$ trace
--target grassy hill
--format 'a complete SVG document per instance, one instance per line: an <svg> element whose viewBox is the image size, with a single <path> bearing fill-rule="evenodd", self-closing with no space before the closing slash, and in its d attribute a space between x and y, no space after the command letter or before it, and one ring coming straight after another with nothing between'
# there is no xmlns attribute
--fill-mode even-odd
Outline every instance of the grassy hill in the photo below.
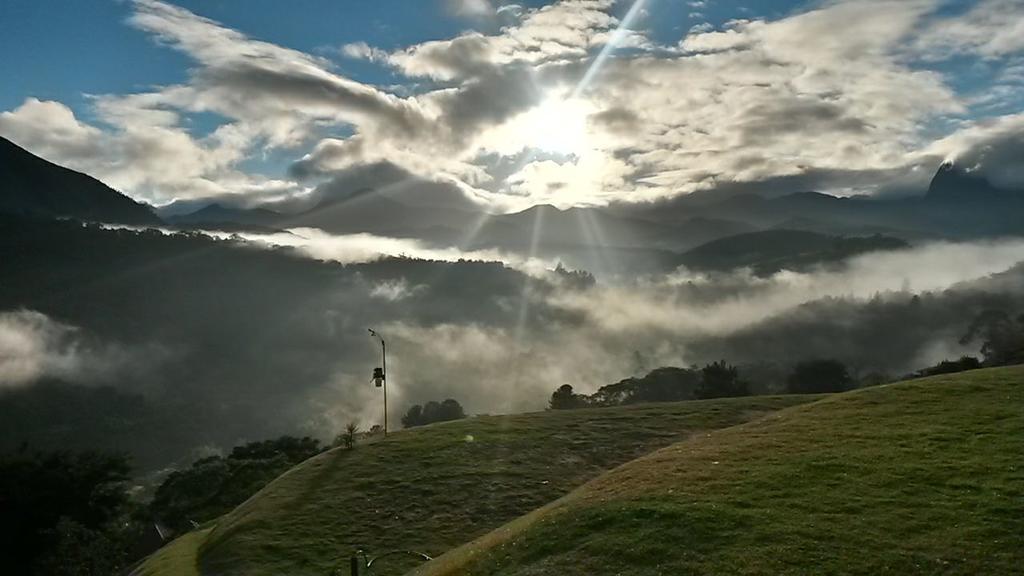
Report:
<svg viewBox="0 0 1024 576"><path fill-rule="evenodd" d="M482 417L404 431L350 451L339 449L316 456L280 477L244 504L206 529L180 538L146 562L138 572L143 575L236 574L326 575L344 563L355 547L364 547L371 555L402 547L436 556L554 500L609 469L689 436L746 422L783 408L814 400L812 396L761 397ZM399 574L416 563L400 558L379 565L378 574Z"/></svg>
<svg viewBox="0 0 1024 576"><path fill-rule="evenodd" d="M733 574L1019 574L1024 563L1024 366L959 373L860 390L786 410L757 421L685 440L629 463L603 475L564 498L425 565L419 575Z"/></svg>

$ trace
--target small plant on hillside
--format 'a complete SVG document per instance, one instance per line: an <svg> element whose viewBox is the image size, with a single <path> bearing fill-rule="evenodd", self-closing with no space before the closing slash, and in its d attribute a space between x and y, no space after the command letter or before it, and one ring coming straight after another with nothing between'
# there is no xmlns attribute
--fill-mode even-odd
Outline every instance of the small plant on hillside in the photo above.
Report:
<svg viewBox="0 0 1024 576"><path fill-rule="evenodd" d="M334 447L342 446L349 450L353 449L356 443L356 439L359 429L358 422L349 422L346 426L345 431L339 434L336 437L333 443Z"/></svg>

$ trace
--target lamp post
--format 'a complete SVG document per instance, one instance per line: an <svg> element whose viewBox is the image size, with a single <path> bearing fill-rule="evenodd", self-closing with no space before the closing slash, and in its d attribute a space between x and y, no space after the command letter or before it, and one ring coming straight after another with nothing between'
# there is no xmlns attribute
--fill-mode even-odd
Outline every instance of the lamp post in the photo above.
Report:
<svg viewBox="0 0 1024 576"><path fill-rule="evenodd" d="M368 329L371 336L380 340L382 357L382 366L374 369L373 376L373 380L376 386L383 388L384 420L384 427L383 427L385 438L388 431L388 417L387 402L386 379L386 346L384 338L373 329Z"/></svg>

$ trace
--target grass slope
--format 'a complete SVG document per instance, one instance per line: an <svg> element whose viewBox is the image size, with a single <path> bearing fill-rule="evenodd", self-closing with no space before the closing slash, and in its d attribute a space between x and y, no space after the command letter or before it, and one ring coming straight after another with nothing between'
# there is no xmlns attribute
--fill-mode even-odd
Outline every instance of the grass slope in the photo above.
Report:
<svg viewBox="0 0 1024 576"><path fill-rule="evenodd" d="M423 566L421 576L461 575L692 574L1019 574L1024 566L1024 366L973 371L860 390L780 412L762 420L680 442L604 474L572 494Z"/></svg>
<svg viewBox="0 0 1024 576"><path fill-rule="evenodd" d="M343 564L356 547L365 547L371 555L398 548L417 550L436 556L560 497L604 471L699 432L732 426L817 397L761 397L482 417L404 431L351 451L335 450L316 456L280 477L240 507L218 520L208 534L166 547L143 566L143 575L186 574L168 559L198 558L199 572L193 562L191 574L244 575L325 575ZM400 557L374 566L377 574L397 574L417 564ZM159 571L159 565L175 566L177 571Z"/></svg>
<svg viewBox="0 0 1024 576"><path fill-rule="evenodd" d="M140 567L132 572L132 576L147 576L174 575L187 576L197 573L198 557L198 547L209 532L208 528L191 532L182 536L161 549L158 554L144 562Z"/></svg>

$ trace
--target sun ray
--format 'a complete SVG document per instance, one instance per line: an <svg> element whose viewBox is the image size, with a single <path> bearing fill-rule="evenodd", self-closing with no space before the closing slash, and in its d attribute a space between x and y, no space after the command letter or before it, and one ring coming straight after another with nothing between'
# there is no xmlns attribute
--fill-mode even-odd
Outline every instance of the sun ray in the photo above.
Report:
<svg viewBox="0 0 1024 576"><path fill-rule="evenodd" d="M602 229L589 209L576 209L575 213L584 235L584 239L596 265L596 269L588 270L601 278L607 277L612 273L607 250L607 241Z"/></svg>
<svg viewBox="0 0 1024 576"><path fill-rule="evenodd" d="M635 0L633 4L612 34L608 41L602 48L572 92L571 97L578 98L589 86L603 65L622 41L630 27L639 15L647 0Z"/></svg>

